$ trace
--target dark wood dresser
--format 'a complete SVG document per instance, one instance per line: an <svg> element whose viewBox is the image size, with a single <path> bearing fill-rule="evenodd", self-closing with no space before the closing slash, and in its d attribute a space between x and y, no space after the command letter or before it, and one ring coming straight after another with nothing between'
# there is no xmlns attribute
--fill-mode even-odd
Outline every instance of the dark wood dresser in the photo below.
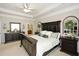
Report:
<svg viewBox="0 0 79 59"><path fill-rule="evenodd" d="M11 42L15 41L20 40L19 35L19 33L5 33L5 43Z"/></svg>
<svg viewBox="0 0 79 59"><path fill-rule="evenodd" d="M61 49L60 51L62 51L74 56L77 55L78 55L77 50L77 46L78 38L65 37L60 37L60 41Z"/></svg>

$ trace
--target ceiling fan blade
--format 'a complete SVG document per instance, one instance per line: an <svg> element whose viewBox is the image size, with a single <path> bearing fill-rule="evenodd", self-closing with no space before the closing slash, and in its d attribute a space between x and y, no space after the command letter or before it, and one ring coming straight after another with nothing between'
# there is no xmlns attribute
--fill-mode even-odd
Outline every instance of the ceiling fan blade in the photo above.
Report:
<svg viewBox="0 0 79 59"><path fill-rule="evenodd" d="M26 3L23 5L25 6L23 7L28 9L29 7L27 3Z"/></svg>
<svg viewBox="0 0 79 59"><path fill-rule="evenodd" d="M24 6L24 11L28 13L30 13L35 10L29 6L31 5L27 3L22 5Z"/></svg>

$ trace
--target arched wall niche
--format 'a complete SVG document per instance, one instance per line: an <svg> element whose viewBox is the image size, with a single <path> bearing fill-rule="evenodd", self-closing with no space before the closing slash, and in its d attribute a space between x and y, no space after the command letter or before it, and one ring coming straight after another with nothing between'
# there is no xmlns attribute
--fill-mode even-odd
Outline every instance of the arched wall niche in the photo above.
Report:
<svg viewBox="0 0 79 59"><path fill-rule="evenodd" d="M78 24L79 20L76 16L69 16L65 18L64 19L62 22L62 35L65 34L70 34L70 33L78 36L79 34L78 35L79 30L79 26L78 28L79 22ZM70 27L69 28L69 26L70 26Z"/></svg>

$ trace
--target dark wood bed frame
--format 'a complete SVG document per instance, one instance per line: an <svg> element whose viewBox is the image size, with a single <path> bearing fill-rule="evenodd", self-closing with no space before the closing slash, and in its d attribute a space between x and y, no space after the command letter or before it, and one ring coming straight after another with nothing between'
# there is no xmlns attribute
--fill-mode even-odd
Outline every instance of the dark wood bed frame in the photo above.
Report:
<svg viewBox="0 0 79 59"><path fill-rule="evenodd" d="M36 50L37 40L33 38L29 37L28 36L24 34L20 34L21 44L21 46L23 46L30 56L36 56Z"/></svg>
<svg viewBox="0 0 79 59"><path fill-rule="evenodd" d="M23 46L30 56L36 56L36 52L37 48L36 50L37 40L36 39L29 37L28 36L24 34L20 34L21 46ZM56 22L42 23L42 30L44 30L56 32L60 32L60 21L56 21ZM47 51L42 55L45 56L46 55L53 50L56 46L54 47L48 51ZM58 43L57 47L59 45Z"/></svg>

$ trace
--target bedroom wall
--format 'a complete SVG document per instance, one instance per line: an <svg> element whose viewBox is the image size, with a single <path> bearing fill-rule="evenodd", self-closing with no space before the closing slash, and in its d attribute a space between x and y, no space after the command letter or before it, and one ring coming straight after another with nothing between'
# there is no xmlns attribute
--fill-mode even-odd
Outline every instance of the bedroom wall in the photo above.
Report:
<svg viewBox="0 0 79 59"><path fill-rule="evenodd" d="M10 15L6 16L8 15L4 16L0 15L0 27L1 25L0 30L1 30L0 33L2 33L1 37L0 42L4 42L5 38L4 40L4 34L2 34L7 32L7 30L10 30L10 26L9 22L20 22L21 24L21 31L23 31L27 34L28 27L27 24L32 24L33 26L33 35L35 30L34 23L35 25L34 21L35 20L31 18L27 18L15 16L10 16L12 15L8 16ZM3 29L4 25L5 24L6 29ZM23 30L23 26L24 24L25 28Z"/></svg>
<svg viewBox="0 0 79 59"><path fill-rule="evenodd" d="M43 19L43 17L39 18L37 18L37 20L42 22L43 23L48 22L61 21L61 26L60 24L61 28L61 36L63 32L62 29L63 31L63 26L62 22L65 17L70 16L77 16L75 17L79 18L79 8L77 9L71 10L66 12L60 13L61 12L57 13L59 14L53 15L53 12L50 13L52 14L48 14L49 16L50 17L45 17L45 15Z"/></svg>
<svg viewBox="0 0 79 59"><path fill-rule="evenodd" d="M8 23L13 22L20 22L21 24L21 31L25 31L27 34L27 28L28 30L27 25L28 24L32 24L33 22L33 21L25 19L20 19L7 17L0 17L0 21L4 27L4 24L7 24L5 25L6 29L3 29L2 32L6 33L8 29L9 31L10 29L10 24ZM23 30L23 26L24 24L25 28Z"/></svg>

